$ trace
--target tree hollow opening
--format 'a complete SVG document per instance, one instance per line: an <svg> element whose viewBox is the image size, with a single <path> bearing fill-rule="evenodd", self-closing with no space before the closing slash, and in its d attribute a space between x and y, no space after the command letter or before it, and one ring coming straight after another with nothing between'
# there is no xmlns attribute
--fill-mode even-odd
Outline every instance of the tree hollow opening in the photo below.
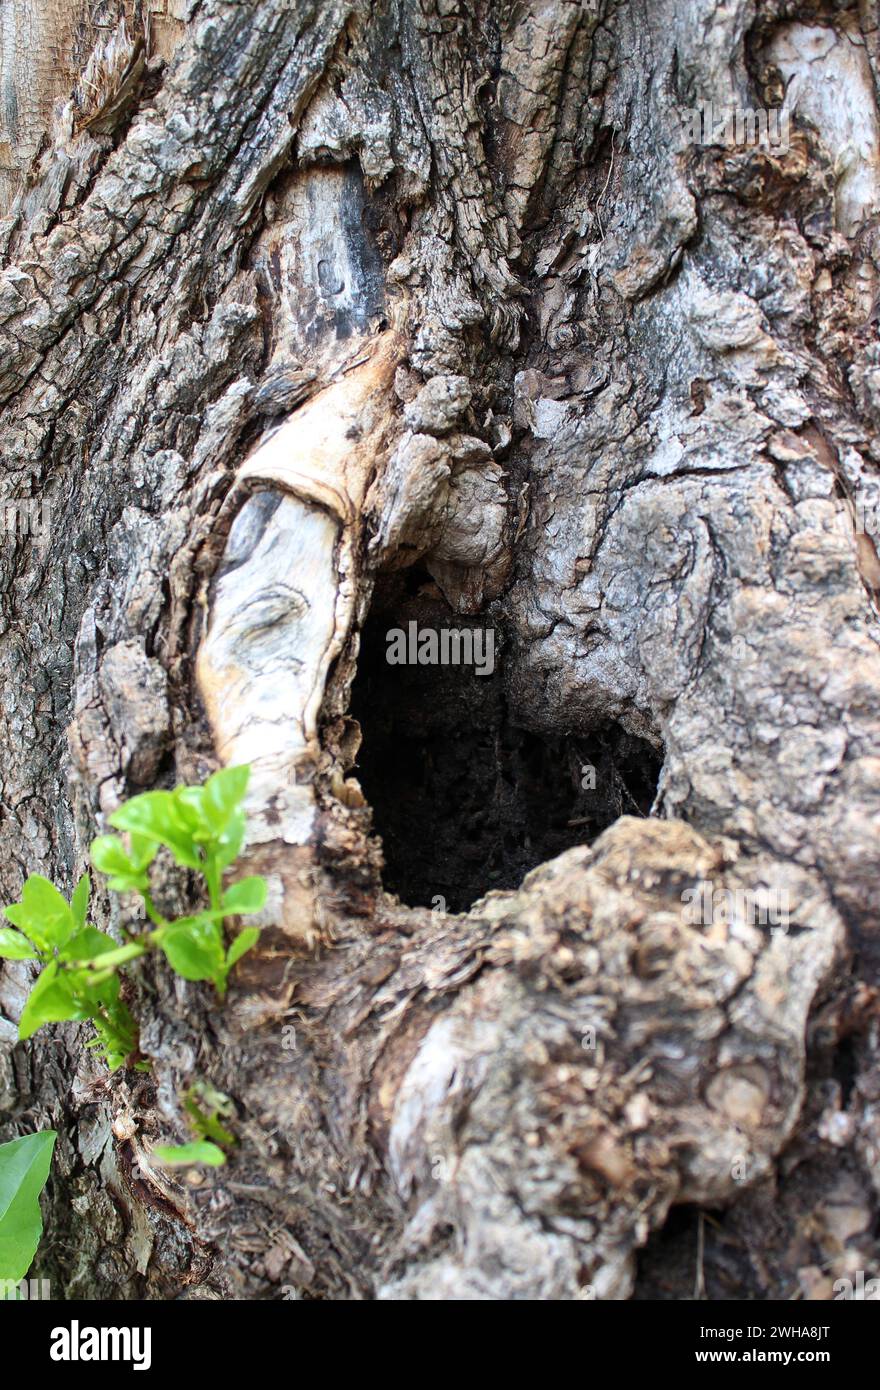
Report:
<svg viewBox="0 0 880 1390"><path fill-rule="evenodd" d="M363 738L356 772L374 815L374 828L384 842L384 887L408 904L463 912L489 890L517 888L528 871L573 845L590 842L622 814L648 814L656 792L662 760L654 746L613 724L585 733L544 734L519 726L511 716L504 676L501 631L488 617L455 615L424 571L410 570L381 580L362 634L357 674L352 690L351 713L361 726ZM473 642L473 664L443 664L443 631L480 632L483 637ZM430 659L433 647L425 632L435 632L437 664L411 664L420 651ZM404 664L389 663L388 652L404 658ZM455 655L455 638L445 648L448 657ZM494 649L493 670L489 675L489 652ZM457 654L467 657L467 644Z"/></svg>

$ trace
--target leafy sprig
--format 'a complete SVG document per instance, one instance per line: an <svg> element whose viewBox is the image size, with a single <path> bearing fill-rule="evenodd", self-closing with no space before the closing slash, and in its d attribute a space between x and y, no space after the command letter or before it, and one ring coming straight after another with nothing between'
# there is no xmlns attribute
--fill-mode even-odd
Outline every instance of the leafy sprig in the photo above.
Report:
<svg viewBox="0 0 880 1390"><path fill-rule="evenodd" d="M182 1145L171 1146L161 1145L153 1149L154 1156L168 1167L179 1167L199 1165L222 1166L227 1160L223 1149L236 1143L235 1137L223 1122L234 1114L234 1106L228 1097L203 1081L190 1087L183 1098L183 1105L195 1139Z"/></svg>
<svg viewBox="0 0 880 1390"><path fill-rule="evenodd" d="M21 901L3 910L12 927L0 927L0 958L40 961L43 968L29 996L20 1020L19 1037L26 1040L44 1023L91 1020L97 1035L90 1046L99 1047L113 1072L137 1051L137 1025L121 996L120 968L154 948L161 950L174 971L189 981L209 980L223 998L232 968L258 940L259 928L245 926L226 947L224 929L225 919L259 912L266 903L266 883L260 875L242 879L223 889L223 877L241 852L247 823L242 804L249 778L248 766L222 769L201 785L149 792L132 798L109 817L110 824L121 833L98 836L91 845L92 865L106 877L111 891L138 893L152 929L121 944L86 921L91 886L87 874L80 879L69 903L48 879L32 874L24 884ZM192 915L168 920L159 912L153 900L149 870L161 846L168 850L177 864L203 875L208 907Z"/></svg>

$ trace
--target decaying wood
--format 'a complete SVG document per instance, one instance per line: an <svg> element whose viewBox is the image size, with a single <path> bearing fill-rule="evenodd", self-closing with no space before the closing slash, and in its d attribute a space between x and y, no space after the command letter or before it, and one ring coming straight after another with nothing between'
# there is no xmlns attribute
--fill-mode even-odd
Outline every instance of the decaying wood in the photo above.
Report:
<svg viewBox="0 0 880 1390"><path fill-rule="evenodd" d="M167 8L161 46L130 6L82 7L68 75L36 81L39 104L18 132L0 219L0 391L4 498L51 503L48 537L10 536L0 554L3 891L10 902L31 870L71 886L109 812L135 790L199 779L221 762L253 764L247 861L271 886L259 948L240 965L227 1005L145 961L132 986L151 1074L103 1077L76 1028L15 1046L28 965L0 969L0 1102L5 1120L55 1120L60 1137L44 1266L69 1297L610 1298L690 1295L694 1264L663 1229L673 1205L714 1209L702 1273L708 1297L829 1297L834 1276L876 1265L880 1164L875 886L880 866L880 656L866 514L880 502L878 31L869 4L555 1L536 5L195 0ZM618 725L663 755L654 816L622 816L591 846L576 846L459 915L400 903L382 890L382 860L357 754L371 730L351 717L361 635L378 592L415 573L454 623L490 620L504 632L502 680L511 722L550 739ZM206 1079L235 1101L238 1148L228 1167L179 1183L152 1160L153 1146L185 1137L181 1096ZM708 100L721 110L788 105L787 144L683 140L682 120ZM737 909L694 921L686 904L705 888L728 903L786 897L791 919L776 930ZM1 76L21 89L24 58L4 36ZM129 925L131 905L97 900L102 925ZM158 886L170 908L187 903L188 885L170 875ZM112 76L86 112L79 77ZM9 0L17 32L37 7Z"/></svg>

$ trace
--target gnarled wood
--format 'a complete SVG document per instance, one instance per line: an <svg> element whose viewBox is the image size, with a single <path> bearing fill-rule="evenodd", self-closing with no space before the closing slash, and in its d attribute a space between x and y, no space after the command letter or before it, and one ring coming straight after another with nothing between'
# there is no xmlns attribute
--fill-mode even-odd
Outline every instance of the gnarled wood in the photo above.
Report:
<svg viewBox="0 0 880 1390"><path fill-rule="evenodd" d="M28 172L0 225L0 387L4 500L50 503L49 540L16 535L0 553L4 856L0 885L9 902L30 870L70 885L108 813L136 789L200 778L222 761L254 763L248 861L271 885L260 946L237 970L228 1005L145 960L133 979L149 1075L102 1076L74 1028L24 1049L14 1042L29 966L0 969L0 1095L7 1116L60 1122L45 1268L68 1296L430 1298L691 1296L693 1254L662 1233L674 1203L728 1209L703 1254L708 1296L829 1297L834 1276L874 1262L880 1130L876 1068L879 670L872 516L878 493L877 33L868 5L526 2L524 6L196 1L168 10L167 43L129 55L85 121L71 85L46 140L16 157ZM502 720L479 730L465 686L451 759L512 727L573 754L557 775L582 787L578 743L610 728L664 760L653 815L621 815L594 844L574 846L460 915L390 897L358 749L377 733L351 706L370 606L499 632ZM239 1147L225 1169L179 1184L151 1159L154 1145L185 1137L181 1094L206 1079L234 1099ZM693 118L708 101L721 110L786 110L787 141L695 137ZM170 911L189 904L187 883L168 874L157 887ZM132 908L98 898L102 924L127 925ZM771 1200L786 1236L767 1235Z"/></svg>

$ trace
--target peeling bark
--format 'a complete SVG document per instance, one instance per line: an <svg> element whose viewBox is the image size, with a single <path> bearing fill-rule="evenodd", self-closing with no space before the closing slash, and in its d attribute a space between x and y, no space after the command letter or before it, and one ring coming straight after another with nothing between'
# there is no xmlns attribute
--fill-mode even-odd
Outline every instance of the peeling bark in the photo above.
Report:
<svg viewBox="0 0 880 1390"><path fill-rule="evenodd" d="M483 4L196 0L141 8L87 5L57 35L65 58L51 76L10 37L55 10L10 0L0 63L9 152L0 147L0 389L4 516L47 503L46 535L8 534L0 555L3 892L11 902L29 871L71 886L108 814L135 790L197 780L222 763L250 762L248 865L270 882L259 947L238 966L227 1005L146 958L133 973L132 998L151 1072L104 1077L73 1026L15 1045L29 966L0 968L0 1101L5 1129L52 1120L60 1133L41 1268L67 1296L394 1299L692 1297L696 1222L711 1208L699 1276L706 1298L830 1298L833 1278L876 1266L880 1169L876 885L880 810L877 504L880 39L872 6L770 0ZM380 816L394 727L416 783L431 728L448 739L445 809L477 748L488 749L485 798L460 794L460 845L488 893L453 913L424 853L409 903L387 892L399 847L426 827ZM425 705L367 678L371 620L491 630L500 654L489 701L456 669L425 671ZM182 1093L204 1079L233 1098L239 1144L229 1166L181 1183L151 1159L153 1146L185 1137ZM191 884L166 870L156 890L169 911L191 904ZM129 925L132 906L98 899L101 926ZM9 103L32 79L34 106L16 127ZM786 138L748 134L761 111Z"/></svg>

